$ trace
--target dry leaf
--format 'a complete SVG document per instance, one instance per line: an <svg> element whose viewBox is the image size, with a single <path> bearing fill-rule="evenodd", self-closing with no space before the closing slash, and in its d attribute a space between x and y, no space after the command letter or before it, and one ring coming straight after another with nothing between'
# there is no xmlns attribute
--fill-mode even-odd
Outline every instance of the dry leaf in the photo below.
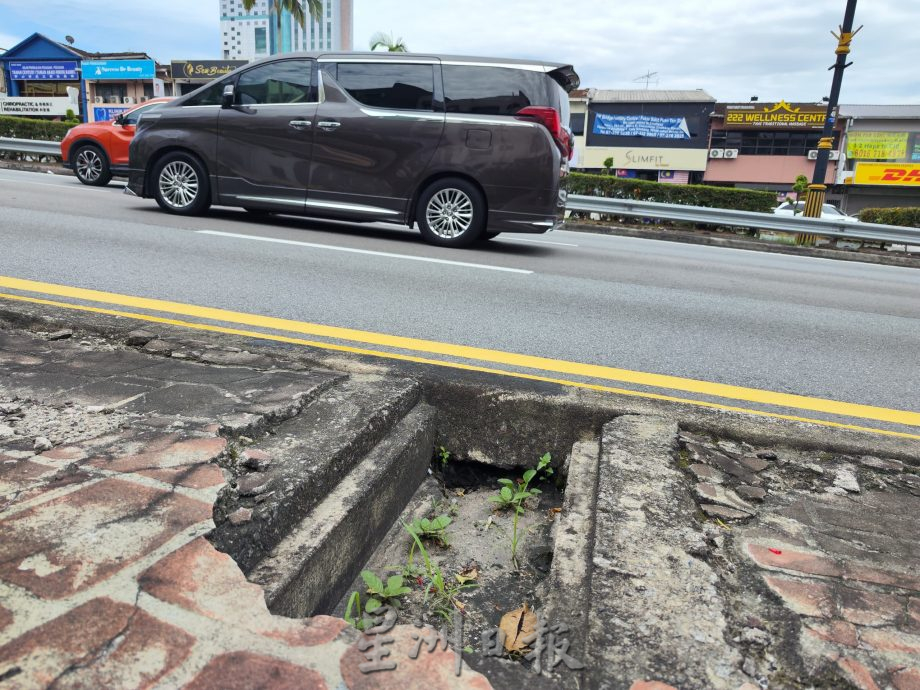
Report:
<svg viewBox="0 0 920 690"><path fill-rule="evenodd" d="M548 516L550 521L553 521L556 515L562 512L562 507L554 507L549 509L548 510Z"/></svg>
<svg viewBox="0 0 920 690"><path fill-rule="evenodd" d="M455 576L460 585L465 584L470 581L474 581L478 578L479 574L478 566L473 566L463 570Z"/></svg>
<svg viewBox="0 0 920 690"><path fill-rule="evenodd" d="M535 632L537 625L537 617L526 603L521 607L503 615L499 627L505 634L504 648L509 652L522 652L529 648L522 640Z"/></svg>
<svg viewBox="0 0 920 690"><path fill-rule="evenodd" d="M455 495L459 497L463 497L465 495L466 491L466 490L462 488L454 491Z"/></svg>

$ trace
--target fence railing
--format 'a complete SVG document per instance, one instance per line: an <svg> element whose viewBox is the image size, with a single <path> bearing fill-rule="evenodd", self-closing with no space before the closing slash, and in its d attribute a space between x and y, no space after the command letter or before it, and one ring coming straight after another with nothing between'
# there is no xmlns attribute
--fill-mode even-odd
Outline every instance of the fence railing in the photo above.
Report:
<svg viewBox="0 0 920 690"><path fill-rule="evenodd" d="M0 150L39 155L57 156L61 156L60 142L34 140L0 137Z"/></svg>
<svg viewBox="0 0 920 690"><path fill-rule="evenodd" d="M728 209L702 207L603 197L568 195L566 207L570 211L575 211L696 223L703 223L721 226L742 227L771 230L803 234L895 243L920 245L920 229L906 227L817 218L807 218L801 215L789 216Z"/></svg>

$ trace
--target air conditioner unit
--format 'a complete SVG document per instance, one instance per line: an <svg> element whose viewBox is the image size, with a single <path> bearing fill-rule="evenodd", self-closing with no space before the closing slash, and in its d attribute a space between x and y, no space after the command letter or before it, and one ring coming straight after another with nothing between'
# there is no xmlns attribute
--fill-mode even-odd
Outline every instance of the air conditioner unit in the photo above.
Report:
<svg viewBox="0 0 920 690"><path fill-rule="evenodd" d="M101 104L105 102L105 100L103 96L95 96L94 99L94 103L99 104Z"/></svg>
<svg viewBox="0 0 920 690"><path fill-rule="evenodd" d="M117 104L121 102L121 99L117 96L110 96L109 98L109 102L113 104Z"/></svg>
<svg viewBox="0 0 920 690"><path fill-rule="evenodd" d="M122 103L127 105L134 104L136 100L132 97L123 97L122 102Z"/></svg>
<svg viewBox="0 0 920 690"><path fill-rule="evenodd" d="M819 150L809 150L807 156L808 160L817 160L819 154ZM839 160L840 156L840 151L833 150L829 152L829 160Z"/></svg>
<svg viewBox="0 0 920 690"><path fill-rule="evenodd" d="M139 102L142 103L147 102L149 99L150 98L146 96L142 96L139 98Z"/></svg>
<svg viewBox="0 0 920 690"><path fill-rule="evenodd" d="M739 151L738 149L724 149L724 159L735 159L738 157Z"/></svg>
<svg viewBox="0 0 920 690"><path fill-rule="evenodd" d="M709 159L720 159L724 157L725 149L710 149L709 154Z"/></svg>

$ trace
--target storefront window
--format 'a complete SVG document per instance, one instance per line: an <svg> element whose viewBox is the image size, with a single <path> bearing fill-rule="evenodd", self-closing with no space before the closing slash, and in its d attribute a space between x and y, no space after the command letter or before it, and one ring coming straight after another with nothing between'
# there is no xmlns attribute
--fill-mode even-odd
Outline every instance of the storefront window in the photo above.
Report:
<svg viewBox="0 0 920 690"><path fill-rule="evenodd" d="M34 97L68 97L67 86L77 87L79 82L30 81L23 82L20 95Z"/></svg>
<svg viewBox="0 0 920 690"><path fill-rule="evenodd" d="M711 140L711 148L719 148L738 149L740 155L773 155L806 156L810 150L816 150L821 136L821 132L807 132L774 131L762 132L713 130ZM839 135L835 133L833 148L838 149Z"/></svg>

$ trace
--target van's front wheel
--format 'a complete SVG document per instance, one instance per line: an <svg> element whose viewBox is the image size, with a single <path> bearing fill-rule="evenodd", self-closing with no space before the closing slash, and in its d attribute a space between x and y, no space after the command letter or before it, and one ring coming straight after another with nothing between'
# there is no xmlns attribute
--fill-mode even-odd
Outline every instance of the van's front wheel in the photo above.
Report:
<svg viewBox="0 0 920 690"><path fill-rule="evenodd" d="M210 205L210 193L208 177L203 165L195 156L181 152L166 154L154 167L153 177L155 198L160 207L167 212L182 215L197 215L205 212Z"/></svg>
<svg viewBox="0 0 920 690"><path fill-rule="evenodd" d="M431 244L450 247L467 247L479 239L485 228L487 213L485 197L474 184L459 178L443 178L428 186L420 197L417 212L417 217L423 238Z"/></svg>

